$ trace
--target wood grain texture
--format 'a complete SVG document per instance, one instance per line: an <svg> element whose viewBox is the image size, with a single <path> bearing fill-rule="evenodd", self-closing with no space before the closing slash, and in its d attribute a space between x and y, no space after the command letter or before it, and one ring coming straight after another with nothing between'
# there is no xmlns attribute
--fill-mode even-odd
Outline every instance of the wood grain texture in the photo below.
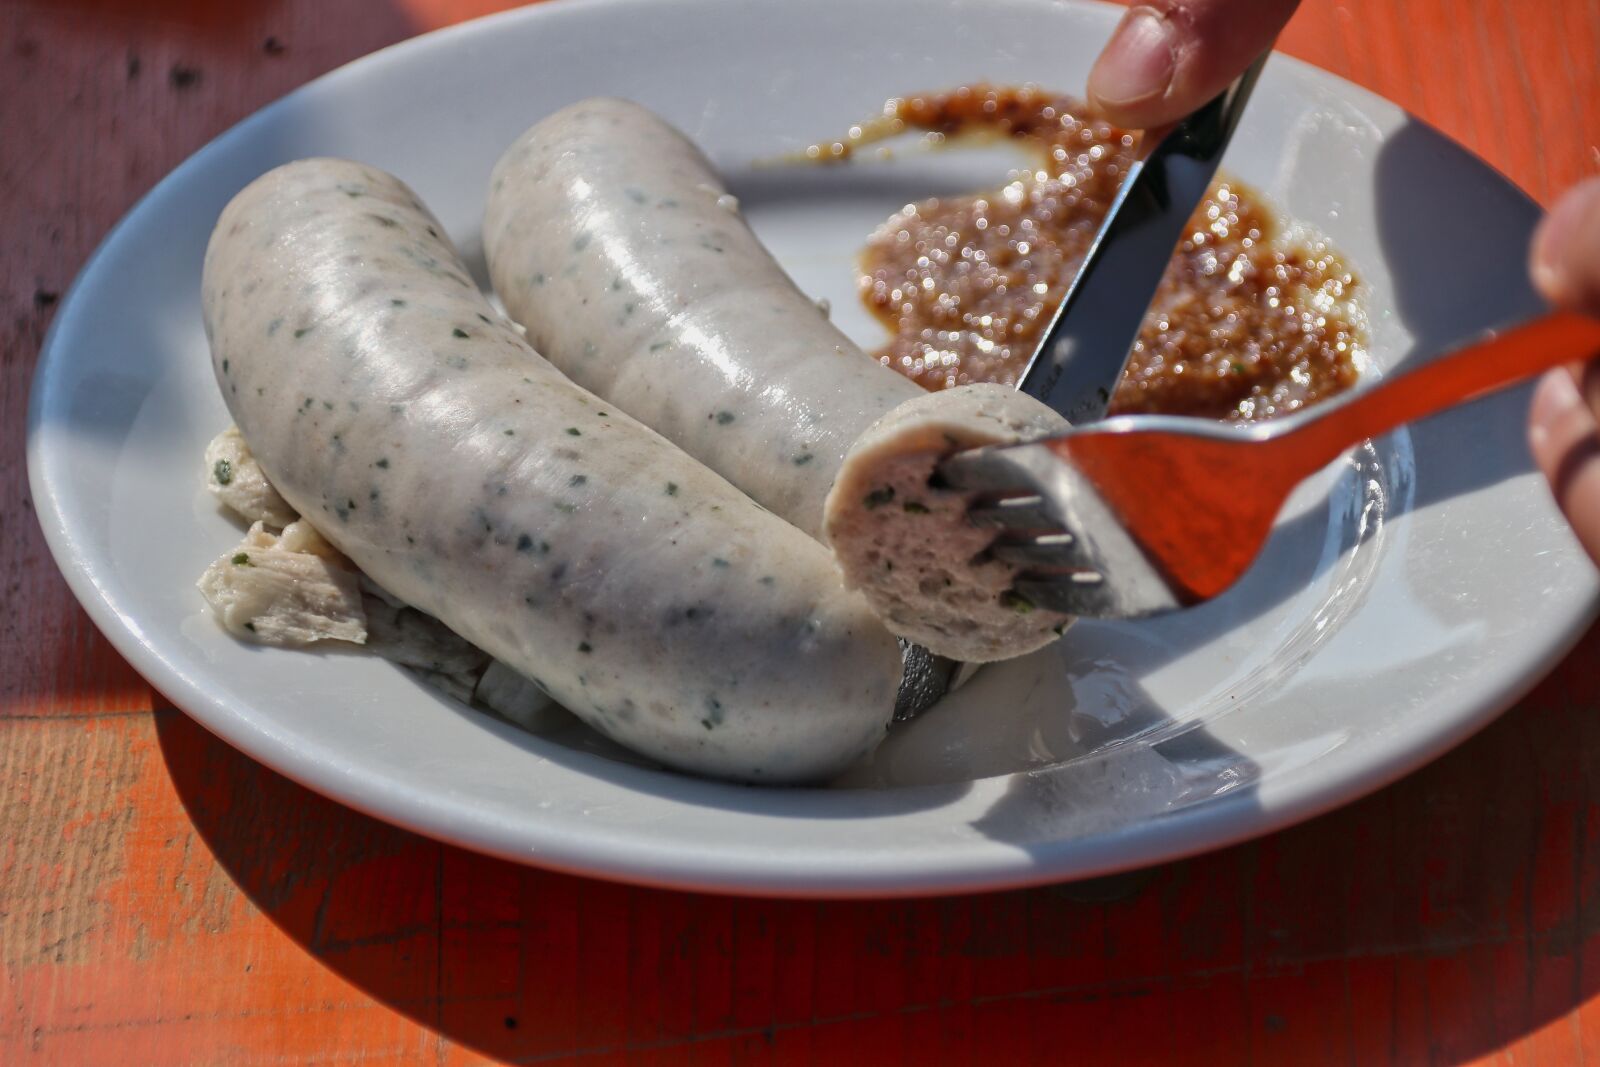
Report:
<svg viewBox="0 0 1600 1067"><path fill-rule="evenodd" d="M1434 765L1361 803L1264 840L1105 883L905 903L804 903L739 900L628 888L516 867L438 844L353 813L258 766L165 705L107 646L74 603L43 547L26 489L22 429L32 365L56 304L96 241L162 174L232 122L312 76L398 38L508 5L495 0L0 0L0 524L0 1064L538 1062L658 1064L1233 1063L1569 1063L1600 1058L1600 631L1503 720ZM1600 0L1307 0L1283 39L1284 49L1387 95L1459 138L1543 201L1600 167Z"/></svg>

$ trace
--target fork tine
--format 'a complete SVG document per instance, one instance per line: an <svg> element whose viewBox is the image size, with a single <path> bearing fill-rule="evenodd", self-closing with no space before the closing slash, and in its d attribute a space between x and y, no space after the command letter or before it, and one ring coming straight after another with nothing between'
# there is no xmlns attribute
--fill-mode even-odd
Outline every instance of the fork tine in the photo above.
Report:
<svg viewBox="0 0 1600 1067"><path fill-rule="evenodd" d="M1027 492L1034 489L1025 473L1020 471L1000 449L984 448L956 453L946 458L935 471L935 479L948 488L970 492L995 493L1008 491Z"/></svg>
<svg viewBox="0 0 1600 1067"><path fill-rule="evenodd" d="M1014 592L1034 605L1072 615L1093 617L1106 614L1106 608L1113 600L1115 595L1101 573L1089 569L1047 577L1023 575L1013 585Z"/></svg>
<svg viewBox="0 0 1600 1067"><path fill-rule="evenodd" d="M985 503L974 504L967 510L968 518L974 525L1015 529L1045 530L1059 529L1060 523L1050 516L1044 498L1039 495L1007 497Z"/></svg>
<svg viewBox="0 0 1600 1067"><path fill-rule="evenodd" d="M1002 536L990 545L989 551L994 557L1023 567L1053 569L1057 570L1071 568L1080 564L1080 554L1074 551L1076 540L1071 533L1061 532L1025 539L1015 539Z"/></svg>
<svg viewBox="0 0 1600 1067"><path fill-rule="evenodd" d="M961 452L943 461L936 476L948 488L969 493L968 519L976 525L996 529L996 536L980 555L1007 562L1016 568L1011 592L1020 611L1032 606L1077 616L1132 618L1171 610L1182 603L1163 575L1153 571L1145 552L1117 515L1107 510L1097 490L1046 441ZM1089 435L1098 431L1091 429L1068 432Z"/></svg>

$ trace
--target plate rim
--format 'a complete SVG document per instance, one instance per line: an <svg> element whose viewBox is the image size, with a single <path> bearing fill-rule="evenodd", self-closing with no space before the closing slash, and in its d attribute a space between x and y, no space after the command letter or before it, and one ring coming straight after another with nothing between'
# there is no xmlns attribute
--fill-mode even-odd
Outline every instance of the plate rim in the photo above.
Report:
<svg viewBox="0 0 1600 1067"><path fill-rule="evenodd" d="M638 0L547 0L444 27L388 45L320 75L258 109L201 146L148 189L106 233L69 286L40 346L30 385L25 434L29 492L51 556L96 628L156 691L213 734L287 778L365 814L450 844L567 873L663 888L771 897L828 898L910 897L1004 890L1090 877L1180 859L1261 836L1353 802L1397 780L1471 737L1537 685L1572 649L1600 611L1598 595L1551 629L1556 638L1522 666L1461 701L1462 713L1443 720L1402 749L1306 785L1298 780L1275 791L1271 808L1252 804L1253 790L1222 796L1173 814L1084 838L1060 838L1028 848L978 852L973 863L959 860L972 849L954 849L937 864L907 871L902 853L887 867L860 862L825 864L790 852L740 853L736 870L719 850L692 854L653 846L646 835L636 835L619 847L616 835L583 838L557 826L522 831L522 838L541 837L540 848L512 847L491 819L478 818L456 798L419 795L388 775L343 765L241 712L167 657L101 585L64 514L65 486L52 481L42 418L62 375L66 354L55 351L84 289L96 282L125 230L153 201L180 188L189 175L281 110L332 80L351 77L424 50L456 47L475 35L496 32L501 25L638 7ZM1279 52L1272 61L1365 106L1403 114L1495 176L1507 192L1534 203L1510 178L1442 132L1357 84ZM1098 0L1071 0L1073 6L1121 10ZM1022 771L979 781L1006 782L1030 773ZM1001 0L1008 7L1039 8L1026 0Z"/></svg>

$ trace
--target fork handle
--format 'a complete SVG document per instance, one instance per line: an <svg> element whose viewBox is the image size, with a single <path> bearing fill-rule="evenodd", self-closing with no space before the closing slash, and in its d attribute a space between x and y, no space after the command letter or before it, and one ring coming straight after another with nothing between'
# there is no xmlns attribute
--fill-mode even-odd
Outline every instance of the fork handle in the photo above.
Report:
<svg viewBox="0 0 1600 1067"><path fill-rule="evenodd" d="M1600 321L1572 312L1550 313L1509 329L1491 332L1478 341L1446 353L1416 370L1407 371L1324 408L1283 438L1297 442L1308 472L1329 463L1351 446L1444 409L1494 392L1553 367L1600 358Z"/></svg>

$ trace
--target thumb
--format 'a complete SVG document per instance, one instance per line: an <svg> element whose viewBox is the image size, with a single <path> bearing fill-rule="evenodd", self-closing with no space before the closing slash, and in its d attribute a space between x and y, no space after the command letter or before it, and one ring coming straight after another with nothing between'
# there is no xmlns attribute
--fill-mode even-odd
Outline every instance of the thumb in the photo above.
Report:
<svg viewBox="0 0 1600 1067"><path fill-rule="evenodd" d="M1566 515L1575 534L1593 559L1600 563L1600 427L1575 378L1575 369L1559 368L1548 373L1538 384L1529 417L1528 441L1535 460L1551 485L1557 504Z"/></svg>
<svg viewBox="0 0 1600 1067"><path fill-rule="evenodd" d="M1531 271L1535 283L1547 300L1558 306L1600 315L1600 177L1581 184L1564 194L1539 226L1532 244Z"/></svg>
<svg viewBox="0 0 1600 1067"><path fill-rule="evenodd" d="M1294 11L1299 0L1143 0L1127 12L1089 74L1088 98L1112 123L1131 129L1149 129L1177 121L1218 94L1270 45Z"/></svg>

